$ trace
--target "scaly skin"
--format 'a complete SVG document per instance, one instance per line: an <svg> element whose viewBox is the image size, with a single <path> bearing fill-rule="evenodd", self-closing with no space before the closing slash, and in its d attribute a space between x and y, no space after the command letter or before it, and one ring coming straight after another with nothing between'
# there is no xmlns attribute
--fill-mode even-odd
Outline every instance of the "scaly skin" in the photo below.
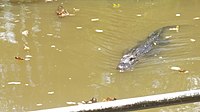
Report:
<svg viewBox="0 0 200 112"><path fill-rule="evenodd" d="M131 49L126 53L124 54L120 60L119 65L118 63L117 70L120 70L118 71L123 72L127 70L129 70L138 62L141 57L143 57L143 56L154 48L154 46L156 46L158 42L161 38L164 31L167 29L177 27L175 26L165 26L167 27L163 27L157 30L150 34L144 42L136 46Z"/></svg>

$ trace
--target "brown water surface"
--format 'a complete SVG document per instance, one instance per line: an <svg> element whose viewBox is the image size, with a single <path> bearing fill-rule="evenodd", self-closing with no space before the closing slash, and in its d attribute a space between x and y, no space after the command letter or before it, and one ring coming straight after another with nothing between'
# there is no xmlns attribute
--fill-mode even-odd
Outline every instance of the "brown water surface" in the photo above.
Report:
<svg viewBox="0 0 200 112"><path fill-rule="evenodd" d="M199 30L200 26L200 0L103 0L59 0L51 2L47 2L36 0L25 2L22 0L13 0L10 2L7 0L0 1L0 96L0 112L11 111L17 112L50 108L57 107L70 106L70 102L80 102L95 97L101 100L107 97L115 97L119 99L148 95L173 92L200 88L200 71L199 67L200 63L200 34ZM162 45L155 49L152 54L142 58L132 71L121 73L115 69L123 53L128 49L132 48L146 38L152 32L159 28L170 25L180 25L178 30L167 32L163 35L170 36L166 45ZM145 110L142 110L146 112L169 112L173 111L184 112L193 112L199 110L199 103L182 105ZM76 15L60 18L56 15L55 11L61 3L69 12ZM187 71L186 73L170 70L170 68L175 66ZM18 60L14 57L25 59L23 60Z"/></svg>

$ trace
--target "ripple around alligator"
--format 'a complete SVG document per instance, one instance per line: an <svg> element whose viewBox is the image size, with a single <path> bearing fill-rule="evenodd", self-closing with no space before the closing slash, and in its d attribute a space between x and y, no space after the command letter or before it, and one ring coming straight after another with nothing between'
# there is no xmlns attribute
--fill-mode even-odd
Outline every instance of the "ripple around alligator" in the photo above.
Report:
<svg viewBox="0 0 200 112"><path fill-rule="evenodd" d="M1 99L3 100L0 104L0 110L6 110L17 111L41 109L62 106L66 106L66 101L75 101L79 102L94 96L100 98L110 97L124 98L177 91L182 90L199 88L199 45L199 4L197 0L193 0L189 2L187 0L179 1L170 0L166 1L160 0L132 0L121 1L103 0L98 1L84 0L62 0L46 3L41 0L40 2L28 3L12 3L7 7L0 10L0 31L3 32L5 27L15 34L15 38L18 43L13 44L6 41L0 40L0 51L1 55L0 62ZM180 32L164 33L172 36L166 44L160 46L154 50L147 56L141 59L134 70L126 73L120 73L115 69L121 56L126 50L131 48L147 38L148 34L161 27L171 25L186 25L180 28ZM73 14L73 8L81 9L74 17L58 18L55 13L56 8L60 3ZM190 72L186 74L170 70L171 66L178 66ZM27 55L32 56L31 61L21 61L15 60L14 56L19 56L23 57ZM175 110L171 107L157 110L160 111ZM26 44L31 49L28 51L23 49ZM120 4L120 7L114 7L114 4ZM28 36L24 35L28 30ZM7 15L3 16L7 10ZM193 106L187 104L189 108ZM95 18L97 21L90 20ZM0 33L0 38L2 37L2 33ZM146 111L154 111L155 109ZM186 24L195 26L188 26Z"/></svg>

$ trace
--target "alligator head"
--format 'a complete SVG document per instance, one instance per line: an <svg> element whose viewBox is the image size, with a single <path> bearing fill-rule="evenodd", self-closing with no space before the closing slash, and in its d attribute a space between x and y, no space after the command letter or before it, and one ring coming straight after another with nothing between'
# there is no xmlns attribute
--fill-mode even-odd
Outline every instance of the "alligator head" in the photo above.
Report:
<svg viewBox="0 0 200 112"><path fill-rule="evenodd" d="M123 57L121 58L119 63L116 69L120 71L120 72L124 72L126 70L130 70L133 66L134 64L138 62L137 54L135 53L131 53L133 52L123 55Z"/></svg>

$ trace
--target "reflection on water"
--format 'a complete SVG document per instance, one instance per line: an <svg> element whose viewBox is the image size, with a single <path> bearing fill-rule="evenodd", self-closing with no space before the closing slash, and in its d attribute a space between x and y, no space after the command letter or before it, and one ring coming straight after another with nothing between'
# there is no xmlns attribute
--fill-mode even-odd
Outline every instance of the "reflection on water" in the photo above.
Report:
<svg viewBox="0 0 200 112"><path fill-rule="evenodd" d="M3 17L0 18L2 22L1 23L1 28L0 26L2 32L0 32L0 39L6 41L13 43L17 43L17 41L15 39L15 32L14 34L13 30L15 26L14 22L13 24L14 20L14 14L10 11L12 7L10 4L5 4L7 5L3 7L6 7L4 8L5 10L3 12Z"/></svg>
<svg viewBox="0 0 200 112"><path fill-rule="evenodd" d="M189 1L177 1L171 0L167 1L157 0L153 1L149 0L137 0L133 1L129 0L107 1L109 0L94 1L88 0L84 1L80 0L61 0L49 2L35 0L27 2L23 0L19 3L15 0L10 1L4 0L0 5L0 79L0 111L22 111L42 109L72 105L68 102L80 102L94 97L101 99L108 97L115 97L118 99L155 94L185 90L198 89L199 87L199 46L200 37L199 28L199 1L195 0ZM154 50L149 54L140 60L140 61L133 70L124 73L120 73L116 69L117 63L124 52L144 40L152 32L161 27L170 25L180 25L180 31L164 32L168 41ZM174 111L199 111L199 103L145 110L144 111L152 112L157 111L163 112ZM74 13L76 15L60 18L56 15L55 11L60 4L64 6L70 13ZM172 67L179 67L189 72L187 73L181 72L169 69ZM19 56L22 60L14 59Z"/></svg>

